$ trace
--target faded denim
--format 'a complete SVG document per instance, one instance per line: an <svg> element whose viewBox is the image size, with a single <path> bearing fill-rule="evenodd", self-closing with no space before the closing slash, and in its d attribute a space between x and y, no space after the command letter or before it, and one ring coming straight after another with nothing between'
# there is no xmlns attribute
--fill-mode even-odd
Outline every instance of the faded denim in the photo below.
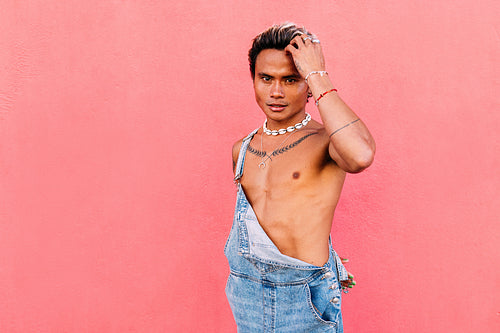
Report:
<svg viewBox="0 0 500 333"><path fill-rule="evenodd" d="M341 289L339 281L348 279L347 272L330 244L330 253L328 262L320 268L295 258L282 254L267 235L260 225L239 181L242 175L246 150L251 139L257 130L255 130L243 140L236 167L237 198L233 224L224 251L229 263L230 271L225 291L238 328L240 333L265 332L343 332L341 309Z"/></svg>

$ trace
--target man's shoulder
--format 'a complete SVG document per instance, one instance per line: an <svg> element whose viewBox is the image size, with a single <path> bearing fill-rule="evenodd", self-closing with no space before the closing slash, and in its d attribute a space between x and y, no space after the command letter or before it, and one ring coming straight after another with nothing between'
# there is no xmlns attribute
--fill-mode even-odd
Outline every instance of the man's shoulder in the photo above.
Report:
<svg viewBox="0 0 500 333"><path fill-rule="evenodd" d="M244 137L235 142L232 147L232 153L233 169L233 173L235 170L236 164L238 159L240 150L243 142L248 135Z"/></svg>
<svg viewBox="0 0 500 333"><path fill-rule="evenodd" d="M232 151L233 161L236 161L238 157L239 151L240 149L244 138L241 138L233 144Z"/></svg>
<svg viewBox="0 0 500 333"><path fill-rule="evenodd" d="M259 130L257 129L250 133L251 134L246 135L234 143L232 149L233 160L236 160L238 157L239 152L241 148L242 142L249 136L255 132L256 132Z"/></svg>
<svg viewBox="0 0 500 333"><path fill-rule="evenodd" d="M305 127L303 131L309 135L314 135L315 140L320 141L324 143L328 143L329 142L329 138L326 129L323 124L320 123L315 121L312 121L310 127L306 128Z"/></svg>
<svg viewBox="0 0 500 333"><path fill-rule="evenodd" d="M316 159L324 166L332 164L336 165L336 162L330 157L329 151L330 139L327 130L324 125L315 121L311 123L311 127L307 126L304 130L304 132L299 140L300 141L304 140L304 144L307 148L309 153L311 153L307 155L311 158Z"/></svg>
<svg viewBox="0 0 500 333"><path fill-rule="evenodd" d="M240 147L243 141L246 137L246 136L241 138L240 139L235 142L234 141L233 148L234 150L236 147Z"/></svg>

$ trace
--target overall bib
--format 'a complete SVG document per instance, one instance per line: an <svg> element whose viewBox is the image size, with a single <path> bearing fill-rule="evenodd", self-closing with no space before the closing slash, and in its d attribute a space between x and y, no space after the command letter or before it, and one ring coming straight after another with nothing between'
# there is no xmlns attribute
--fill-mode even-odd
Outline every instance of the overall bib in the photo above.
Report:
<svg viewBox="0 0 500 333"><path fill-rule="evenodd" d="M230 271L225 290L239 333L286 332L343 332L341 309L341 288L339 282L348 279L347 272L329 242L329 261L321 267L313 265L281 253L259 224L254 211L247 199L239 180L242 175L246 151L250 141L257 131L257 128L243 140L236 167L235 181L237 185L237 198L232 227L224 249L230 267Z"/></svg>

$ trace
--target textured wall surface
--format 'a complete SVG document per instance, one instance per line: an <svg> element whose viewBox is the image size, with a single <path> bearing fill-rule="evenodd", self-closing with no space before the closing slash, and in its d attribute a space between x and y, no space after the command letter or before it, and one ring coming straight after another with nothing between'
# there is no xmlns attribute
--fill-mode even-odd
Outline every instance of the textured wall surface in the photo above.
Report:
<svg viewBox="0 0 500 333"><path fill-rule="evenodd" d="M334 220L333 237L337 252L351 260L347 267L355 275L358 285L344 299L345 332L500 332L500 202L499 143L500 115L500 30L498 1L288 1L286 5L265 1L26 1L2 0L0 20L0 332L235 332L235 326L224 293L228 268L222 249L231 224L235 195L231 171L231 144L261 124L264 118L255 103L246 57L252 37L269 25L287 20L303 24L321 38L330 75L344 100L365 120L377 142L376 162L364 173L349 176ZM320 119L317 110L308 105L313 118Z"/></svg>

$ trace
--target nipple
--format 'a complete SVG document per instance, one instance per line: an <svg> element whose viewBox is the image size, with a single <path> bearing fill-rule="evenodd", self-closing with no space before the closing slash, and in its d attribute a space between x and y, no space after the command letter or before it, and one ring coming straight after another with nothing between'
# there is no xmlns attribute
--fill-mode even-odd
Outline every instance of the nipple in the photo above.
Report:
<svg viewBox="0 0 500 333"><path fill-rule="evenodd" d="M294 172L292 176L294 179L298 179L300 177L300 173L298 172Z"/></svg>

